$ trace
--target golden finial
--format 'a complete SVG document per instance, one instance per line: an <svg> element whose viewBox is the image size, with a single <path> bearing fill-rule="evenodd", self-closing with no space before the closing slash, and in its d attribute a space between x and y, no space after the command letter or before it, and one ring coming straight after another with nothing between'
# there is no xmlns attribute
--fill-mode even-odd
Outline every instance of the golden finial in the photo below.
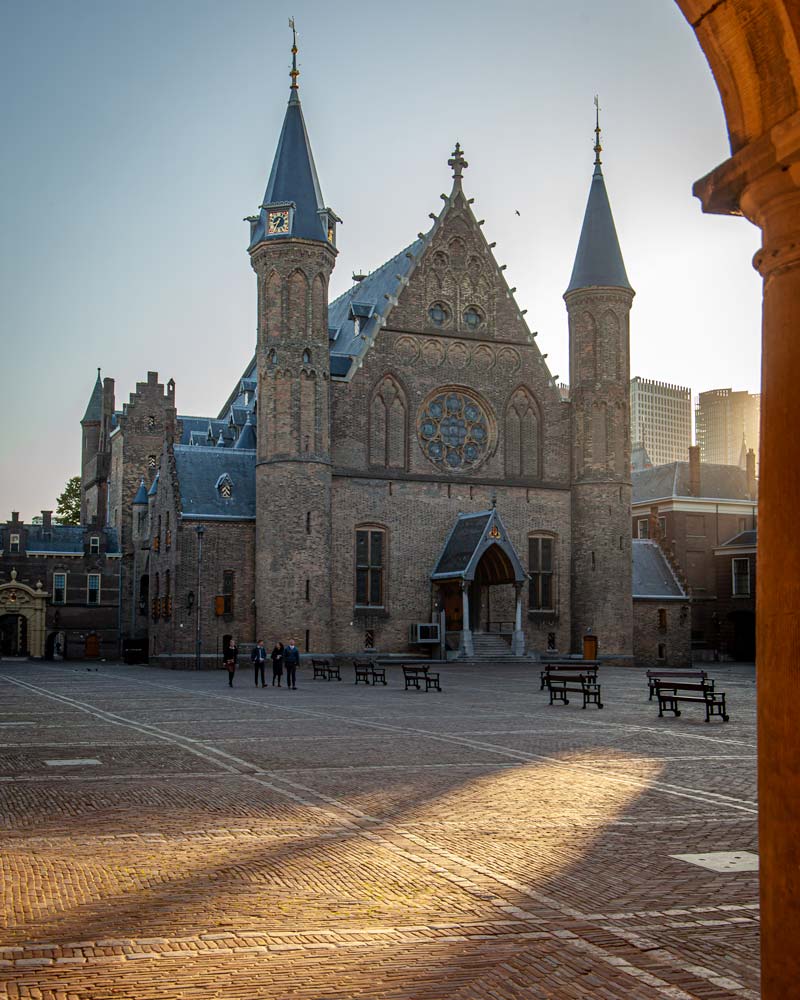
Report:
<svg viewBox="0 0 800 1000"><path fill-rule="evenodd" d="M600 108L598 95L594 95L594 103L596 110L596 120L595 135L596 137L594 149L595 155L595 165L598 166L601 164L600 154L602 151L602 147L600 143L600 135L601 131L599 123L599 114Z"/></svg>
<svg viewBox="0 0 800 1000"><path fill-rule="evenodd" d="M293 34L292 57L292 70L290 71L291 83L291 89L296 90L298 89L297 78L300 74L297 68L297 62L296 58L298 50L297 45L297 37L294 17L289 19L289 26L291 29Z"/></svg>

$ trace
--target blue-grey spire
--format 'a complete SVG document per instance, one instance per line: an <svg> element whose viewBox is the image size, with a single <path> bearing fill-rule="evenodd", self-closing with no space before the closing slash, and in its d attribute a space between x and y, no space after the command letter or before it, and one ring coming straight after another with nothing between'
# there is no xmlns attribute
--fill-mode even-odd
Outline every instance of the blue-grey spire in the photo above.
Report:
<svg viewBox="0 0 800 1000"><path fill-rule="evenodd" d="M600 142L599 109L595 132L596 136L594 169L578 247L572 273L567 292L589 287L618 287L632 290L626 273L602 172L600 156L602 149Z"/></svg>
<svg viewBox="0 0 800 1000"><path fill-rule="evenodd" d="M133 501L133 505L148 505L148 492L146 487L144 478L142 478L136 494Z"/></svg>
<svg viewBox="0 0 800 1000"><path fill-rule="evenodd" d="M266 190L258 216L247 217L251 227L250 250L263 241L288 236L334 244L335 223L340 219L324 203L299 98L296 35L293 21L290 21L293 37L290 97Z"/></svg>
<svg viewBox="0 0 800 1000"><path fill-rule="evenodd" d="M148 497L154 497L157 495L160 476L160 472L157 472L155 476L151 486L148 492Z"/></svg>
<svg viewBox="0 0 800 1000"><path fill-rule="evenodd" d="M235 449L244 450L256 450L256 429L252 410L247 415L247 420L234 446Z"/></svg>
<svg viewBox="0 0 800 1000"><path fill-rule="evenodd" d="M100 375L101 369L97 368L97 378L88 403L87 408L81 423L90 422L100 422L102 417L103 388Z"/></svg>

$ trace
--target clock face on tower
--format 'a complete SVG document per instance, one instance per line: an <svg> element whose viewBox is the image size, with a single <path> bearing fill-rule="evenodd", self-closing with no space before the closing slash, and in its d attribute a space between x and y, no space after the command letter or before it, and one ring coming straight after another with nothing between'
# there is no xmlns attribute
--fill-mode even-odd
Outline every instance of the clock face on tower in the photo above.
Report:
<svg viewBox="0 0 800 1000"><path fill-rule="evenodd" d="M281 210L277 211L269 212L268 217L268 234L285 234L289 232L289 214L288 210Z"/></svg>

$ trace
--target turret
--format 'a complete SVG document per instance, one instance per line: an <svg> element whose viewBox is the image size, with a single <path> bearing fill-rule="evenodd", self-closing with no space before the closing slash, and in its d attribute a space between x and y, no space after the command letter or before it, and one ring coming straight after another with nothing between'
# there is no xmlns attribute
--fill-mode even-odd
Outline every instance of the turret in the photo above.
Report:
<svg viewBox="0 0 800 1000"><path fill-rule="evenodd" d="M571 279L564 296L569 317L570 395L572 414L572 647L579 652L583 634L592 631L599 637L601 655L632 654L630 483L629 314L634 294L627 277L602 172L598 106L593 176Z"/></svg>
<svg viewBox="0 0 800 1000"><path fill-rule="evenodd" d="M258 287L257 369L259 382L256 439L256 550L260 555L256 567L256 613L259 636L296 638L301 648L330 649L331 470L329 397L328 284L335 261L335 228L338 217L324 205L299 98L296 36L293 32L291 84L288 106L260 213L248 219L251 225L249 252Z"/></svg>

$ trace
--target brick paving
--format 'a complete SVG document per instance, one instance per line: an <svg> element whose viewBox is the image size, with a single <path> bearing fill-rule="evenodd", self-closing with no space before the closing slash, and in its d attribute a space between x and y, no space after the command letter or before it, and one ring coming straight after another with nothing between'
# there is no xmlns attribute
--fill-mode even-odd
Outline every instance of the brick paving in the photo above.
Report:
<svg viewBox="0 0 800 1000"><path fill-rule="evenodd" d="M701 706L687 706L680 719L659 719L640 672L604 669L604 710L549 705L531 666L503 664L486 671L452 665L443 670L444 693L405 692L397 669L386 688L321 681L301 669L298 691L254 688L250 670L241 670L231 691L222 672L183 673L143 667L0 663L1 997L46 1000L181 1000L200 997L317 1000L536 1000L550 998L672 1000L758 998L758 886L755 872L712 872L670 856L715 851L757 851L755 787L755 687L752 667L719 667L714 674L727 694L732 722L704 724Z"/></svg>

